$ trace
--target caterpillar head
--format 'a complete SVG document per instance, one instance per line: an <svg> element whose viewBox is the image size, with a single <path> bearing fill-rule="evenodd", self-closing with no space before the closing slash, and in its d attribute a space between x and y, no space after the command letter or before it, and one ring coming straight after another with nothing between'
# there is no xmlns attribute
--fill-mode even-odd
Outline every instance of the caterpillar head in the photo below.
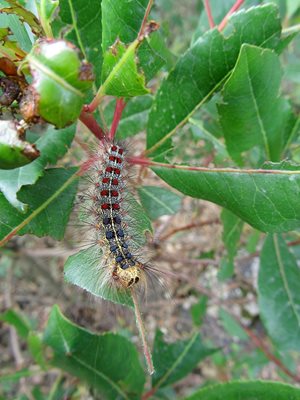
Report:
<svg viewBox="0 0 300 400"><path fill-rule="evenodd" d="M117 279L124 288L129 288L136 284L140 281L141 277L141 271L139 267L135 265L131 267L124 270L118 266L116 270L114 271L114 275L115 279Z"/></svg>

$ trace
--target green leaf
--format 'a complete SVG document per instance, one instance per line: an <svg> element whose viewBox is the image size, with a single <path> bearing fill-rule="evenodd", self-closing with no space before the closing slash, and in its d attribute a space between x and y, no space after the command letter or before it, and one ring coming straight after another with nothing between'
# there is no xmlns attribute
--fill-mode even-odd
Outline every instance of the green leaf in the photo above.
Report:
<svg viewBox="0 0 300 400"><path fill-rule="evenodd" d="M20 139L19 135L14 122L12 121L0 121L0 169L12 169L20 167L27 164L31 162L39 156L39 153L36 149L34 145L25 141Z"/></svg>
<svg viewBox="0 0 300 400"><path fill-rule="evenodd" d="M31 185L35 183L39 177L43 175L45 167L47 163L55 164L57 160L63 156L67 152L68 148L71 144L75 134L75 127L71 126L62 130L56 130L52 127L49 127L35 143L37 148L40 152L40 156L38 159L26 166L9 171L0 170L0 189L8 201L19 210L25 212L27 207L26 204L22 203L17 197L17 194L22 186L27 185Z"/></svg>
<svg viewBox="0 0 300 400"><path fill-rule="evenodd" d="M107 399L139 399L142 392L145 380L144 372L140 364L137 352L135 348L125 337L111 333L107 333L100 335L93 334L86 330L74 324L63 316L57 306L54 306L52 310L44 336L44 343L51 347L54 353L52 364L64 370L86 382L90 386L95 388L103 396Z"/></svg>
<svg viewBox="0 0 300 400"><path fill-rule="evenodd" d="M113 45L117 39L126 44L134 42L138 35L149 0L102 0L102 21L103 27L102 46L103 52L107 51L109 47ZM139 65L144 73L148 82L165 63L168 52L162 38L158 32L153 32L140 46L137 53L139 61Z"/></svg>
<svg viewBox="0 0 300 400"><path fill-rule="evenodd" d="M76 173L76 168L65 169L61 168L47 170L42 178L33 186L25 186L19 193L20 200L28 203L28 211L24 214L18 213L7 201L1 193L0 196L0 240L0 245L3 244L15 234L22 235L30 233L40 237L48 235L58 240L63 238L66 227L76 194L78 180Z"/></svg>
<svg viewBox="0 0 300 400"><path fill-rule="evenodd" d="M33 13L22 6L21 6L19 2L15 0L5 0L7 3L11 5L11 7L1 7L0 12L3 13L10 14L14 14L19 18L21 23L22 23L26 22L29 26L34 34L38 36L42 36L43 34L43 30L38 19L37 18Z"/></svg>
<svg viewBox="0 0 300 400"><path fill-rule="evenodd" d="M222 101L218 106L220 120L224 133L228 152L235 161L239 162L241 153L254 147L258 146L264 149L266 160L279 161L284 144L283 139L284 128L291 112L288 102L284 99L279 97L279 91L282 74L278 55L270 50L248 45L243 45L235 67L230 77L224 86L222 93L223 97Z"/></svg>
<svg viewBox="0 0 300 400"><path fill-rule="evenodd" d="M60 0L59 3L61 20L66 24L70 25L71 29L68 30L64 37L76 45L81 51L85 59L93 65L97 84L100 83L102 60L103 62L101 47L102 27L102 23L101 0Z"/></svg>
<svg viewBox="0 0 300 400"><path fill-rule="evenodd" d="M149 93L149 89L145 88L145 77L138 71L136 61L136 52L139 42L136 40L128 47L118 40L110 47L104 55L104 59L102 69L102 81L104 82L101 88L101 94L111 95L121 97L130 97L137 96Z"/></svg>
<svg viewBox="0 0 300 400"><path fill-rule="evenodd" d="M0 321L6 322L7 323L15 328L17 332L20 337L26 339L31 328L31 327L29 322L23 314L12 309L9 309L0 315Z"/></svg>
<svg viewBox="0 0 300 400"><path fill-rule="evenodd" d="M198 302L197 303L192 305L191 310L191 314L194 326L200 327L202 325L204 317L206 312L207 306L208 297L203 295L203 296L200 297Z"/></svg>
<svg viewBox="0 0 300 400"><path fill-rule="evenodd" d="M278 10L274 4L267 4L234 14L229 20L226 29L221 33L215 28L209 31L195 42L193 46L181 57L167 78L163 82L156 95L149 117L147 135L147 147L149 151L158 153L170 148L171 144L170 138L190 117L192 113L207 101L222 85L235 64L242 44L247 43L273 49L278 43L281 29Z"/></svg>
<svg viewBox="0 0 300 400"><path fill-rule="evenodd" d="M236 254L238 249L238 245L240 238L243 226L243 221L234 214L226 209L222 209L221 218L223 226L223 232L222 236L223 242L227 251L227 255L223 260L225 264L223 264L222 269L219 271L218 276L221 280L231 277L234 271L234 258Z"/></svg>
<svg viewBox="0 0 300 400"><path fill-rule="evenodd" d="M177 166L178 169L174 168L153 167L154 172L170 185L186 195L211 201L226 208L257 229L266 232L278 232L291 230L299 227L300 215L300 205L299 201L300 189L300 167L286 162L280 163L268 163L264 164L265 169L255 170L221 169L212 169L182 166Z"/></svg>
<svg viewBox="0 0 300 400"><path fill-rule="evenodd" d="M138 191L139 197L142 205L151 219L154 220L158 218L163 215L171 215L176 213L180 210L181 206L181 196L167 189L159 187L153 186L139 186Z"/></svg>
<svg viewBox="0 0 300 400"><path fill-rule="evenodd" d="M146 127L146 123L149 110L152 104L152 96L148 95L144 95L146 96L135 97L131 99L127 102L126 106L122 114L122 118L119 124L117 134L117 139L124 139L135 135L143 131ZM115 102L111 101L105 109L104 113L106 121L112 121L114 113L115 106Z"/></svg>
<svg viewBox="0 0 300 400"><path fill-rule="evenodd" d="M77 49L69 43L62 40L43 41L36 45L28 55L26 59L28 61L34 80L32 85L33 93L29 92L29 99L24 95L22 101L26 103L34 97L35 106L39 114L47 121L59 128L69 125L79 117L87 92L92 86L93 77L90 64L81 62L79 58Z"/></svg>
<svg viewBox="0 0 300 400"><path fill-rule="evenodd" d="M224 328L231 336L239 338L241 340L248 340L248 336L246 333L230 314L226 311L220 307L219 316L222 324Z"/></svg>
<svg viewBox="0 0 300 400"><path fill-rule="evenodd" d="M39 334L36 333L32 331L28 333L27 342L28 348L30 352L36 363L42 367L44 369L46 369L47 365L46 358L45 360L44 353L44 345L42 339Z"/></svg>
<svg viewBox="0 0 300 400"><path fill-rule="evenodd" d="M181 379L193 370L199 362L209 355L214 353L217 349L206 348L201 341L201 336L197 333L193 334L189 339L180 341L170 344L166 343L163 339L163 335L161 331L157 331L155 338L153 353L153 361L155 369L155 372L152 378L152 386L156 388L167 386Z"/></svg>
<svg viewBox="0 0 300 400"><path fill-rule="evenodd" d="M271 337L281 350L300 350L300 293L299 289L300 271L295 258L283 240L279 235L271 235L267 237L261 253L260 267L258 281L258 296L260 312L265 325Z"/></svg>
<svg viewBox="0 0 300 400"><path fill-rule="evenodd" d="M241 382L231 382L208 387L199 390L185 399L188 400L242 400L300 400L300 389L283 383L267 381L253 381L245 382L239 381Z"/></svg>
<svg viewBox="0 0 300 400"><path fill-rule="evenodd" d="M9 381L15 382L19 381L21 378L26 377L34 376L36 373L36 371L33 371L26 368L23 369L12 373L4 375L4 374L0 376L0 382L11 382ZM2 400L1 396L0 399ZM4 400L4 398L2 399Z"/></svg>
<svg viewBox="0 0 300 400"><path fill-rule="evenodd" d="M129 290L117 289L111 286L105 279L108 267L103 265L103 259L104 257L101 248L96 245L83 250L82 250L68 258L64 266L65 280L83 289L96 296L115 303L128 306L133 307L131 295Z"/></svg>

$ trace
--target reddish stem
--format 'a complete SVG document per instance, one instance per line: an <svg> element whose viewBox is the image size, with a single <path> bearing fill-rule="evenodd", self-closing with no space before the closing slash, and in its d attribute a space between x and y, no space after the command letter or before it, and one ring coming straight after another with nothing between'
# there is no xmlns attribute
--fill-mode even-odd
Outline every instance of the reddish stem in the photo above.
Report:
<svg viewBox="0 0 300 400"><path fill-rule="evenodd" d="M238 10L242 4L243 4L244 0L237 0L236 2L225 16L219 25L218 28L219 31L222 31L225 27L231 14Z"/></svg>
<svg viewBox="0 0 300 400"><path fill-rule="evenodd" d="M116 104L115 108L114 115L112 123L108 137L111 140L113 140L115 136L123 111L126 105L125 100L124 102L123 98L120 98L116 100Z"/></svg>
<svg viewBox="0 0 300 400"><path fill-rule="evenodd" d="M148 3L143 19L140 29L140 30L137 37L141 41L144 35L144 31L146 27L147 23L147 20L149 16L153 3L154 0L149 0Z"/></svg>
<svg viewBox="0 0 300 400"><path fill-rule="evenodd" d="M210 1L209 0L205 0L204 3L204 5L208 19L210 28L213 28L215 25L212 14L210 5Z"/></svg>
<svg viewBox="0 0 300 400"><path fill-rule="evenodd" d="M82 123L87 126L90 131L100 140L103 140L104 136L105 138L105 133L102 129L98 124L93 115L84 111L82 111L79 118Z"/></svg>

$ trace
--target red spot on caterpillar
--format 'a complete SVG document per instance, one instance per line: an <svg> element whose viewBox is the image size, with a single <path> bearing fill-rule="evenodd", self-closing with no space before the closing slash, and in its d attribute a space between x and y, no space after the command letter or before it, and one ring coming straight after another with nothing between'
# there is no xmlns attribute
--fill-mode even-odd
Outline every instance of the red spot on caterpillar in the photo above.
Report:
<svg viewBox="0 0 300 400"><path fill-rule="evenodd" d="M102 190L100 194L102 195L100 196L108 196L109 192L108 190Z"/></svg>
<svg viewBox="0 0 300 400"><path fill-rule="evenodd" d="M121 162L122 164L122 159L117 157L116 156L115 161L120 164Z"/></svg>
<svg viewBox="0 0 300 400"><path fill-rule="evenodd" d="M124 149L120 148L119 147L118 154L122 155L124 151Z"/></svg>
<svg viewBox="0 0 300 400"><path fill-rule="evenodd" d="M105 203L101 205L101 209L105 210L110 209L110 204L106 203Z"/></svg>
<svg viewBox="0 0 300 400"><path fill-rule="evenodd" d="M110 178L106 177L105 176L102 180L102 184L103 183L105 184L109 182Z"/></svg>
<svg viewBox="0 0 300 400"><path fill-rule="evenodd" d="M118 191L113 190L112 192L111 190L111 196L116 197L118 197L119 193L118 195Z"/></svg>
<svg viewBox="0 0 300 400"><path fill-rule="evenodd" d="M106 167L105 171L108 173L111 173L113 170L113 168L109 166L110 167Z"/></svg>
<svg viewBox="0 0 300 400"><path fill-rule="evenodd" d="M113 152L117 151L117 146L113 145L112 147L111 145L111 151L115 151Z"/></svg>
<svg viewBox="0 0 300 400"><path fill-rule="evenodd" d="M113 156L109 156L109 160L111 161L115 161L116 159L117 158Z"/></svg>
<svg viewBox="0 0 300 400"><path fill-rule="evenodd" d="M119 170L121 169L115 168L114 169L114 173L118 175L119 175L121 171Z"/></svg>
<svg viewBox="0 0 300 400"><path fill-rule="evenodd" d="M118 179L114 178L113 180L112 178L112 184L117 186L118 184Z"/></svg>
<svg viewBox="0 0 300 400"><path fill-rule="evenodd" d="M112 208L115 210L119 210L120 209L120 205L116 203L114 204L112 204Z"/></svg>

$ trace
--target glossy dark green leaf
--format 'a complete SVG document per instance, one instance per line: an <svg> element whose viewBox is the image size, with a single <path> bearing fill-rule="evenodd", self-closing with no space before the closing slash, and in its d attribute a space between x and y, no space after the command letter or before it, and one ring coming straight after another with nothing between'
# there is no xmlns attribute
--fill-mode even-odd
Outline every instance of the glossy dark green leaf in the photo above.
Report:
<svg viewBox="0 0 300 400"><path fill-rule="evenodd" d="M118 139L124 139L135 135L145 130L149 110L152 104L152 96L148 95L143 96L135 97L128 101L124 110L122 114L122 118L118 127L116 138ZM115 107L115 102L111 101L104 111L106 121L110 122L112 121Z"/></svg>
<svg viewBox="0 0 300 400"><path fill-rule="evenodd" d="M51 41L43 41L33 47L32 51L28 54L27 59L34 79L32 84L35 106L40 116L57 127L62 128L74 122L79 116L83 105L85 101L87 91L92 87L93 77L90 64L81 61L79 57L78 51L72 44L62 40L53 40ZM33 101L31 93L27 101ZM26 104L26 93L22 99Z"/></svg>
<svg viewBox="0 0 300 400"><path fill-rule="evenodd" d="M247 43L268 48L274 48L278 43L281 30L277 7L273 4L266 5L252 8L247 11L241 11L230 18L225 30L221 33L216 29L211 30L197 40L194 44L178 61L174 68L163 82L156 95L149 117L147 135L147 147L151 152L159 153L171 146L170 138L178 128L185 124L192 113L211 97L213 93L221 88L235 64L242 44Z"/></svg>
<svg viewBox="0 0 300 400"><path fill-rule="evenodd" d="M278 232L291 230L299 227L300 217L300 205L299 201L300 189L300 166L284 163L266 163L263 170L211 169L199 168L195 171L193 167L178 166L179 169L171 169L159 167L152 168L163 180L186 195L211 201L231 211L243 220L259 230L266 232Z"/></svg>
<svg viewBox="0 0 300 400"><path fill-rule="evenodd" d="M20 139L14 121L0 121L0 169L12 169L20 167L27 164L31 162L39 156L39 151L36 150L35 146L30 143Z"/></svg>
<svg viewBox="0 0 300 400"><path fill-rule="evenodd" d="M16 211L16 209L9 204L2 194L0 194L0 244L5 243L9 238L15 234L21 235L30 233L40 237L48 235L56 239L62 239L64 235L65 230L74 201L76 193L78 180L76 174L76 168L65 169L61 168L47 170L44 175L35 185L23 187L19 193L20 200L28 204L28 210L25 214Z"/></svg>
<svg viewBox="0 0 300 400"><path fill-rule="evenodd" d="M240 238L243 226L243 221L238 217L227 209L222 210L221 218L223 226L223 232L222 237L227 253L223 260L222 267L218 274L219 279L223 280L231 277L234 271L234 258L236 254L238 249L238 245Z"/></svg>
<svg viewBox="0 0 300 400"><path fill-rule="evenodd" d="M264 381L252 381L246 382L231 382L208 387L199 390L185 399L188 400L259 400L300 400L300 389L289 385L278 382Z"/></svg>
<svg viewBox="0 0 300 400"><path fill-rule="evenodd" d="M67 152L68 148L71 144L75 133L75 127L72 126L59 131L54 129L53 127L49 127L35 143L37 148L40 152L40 156L38 159L26 166L9 171L0 170L0 189L8 201L19 210L25 212L26 210L26 204L22 203L17 197L17 194L21 187L25 185L31 185L35 183L39 177L43 175L45 167L47 163L55 164L55 162Z"/></svg>
<svg viewBox="0 0 300 400"><path fill-rule="evenodd" d="M278 161L284 146L284 129L291 113L290 107L286 99L279 97L279 91L282 74L278 55L274 51L247 45L243 45L235 67L230 77L223 87L222 94L223 98L218 107L220 119L224 134L228 151L232 158L238 162L243 152L257 146L263 148L266 160Z"/></svg>
<svg viewBox="0 0 300 400"><path fill-rule="evenodd" d="M104 264L103 258L105 257L100 247L96 245L83 250L82 250L68 258L64 267L65 280L83 289L96 296L115 303L128 306L133 307L133 304L130 291L117 289L110 285L105 278L107 273L108 266Z"/></svg>
<svg viewBox="0 0 300 400"><path fill-rule="evenodd" d="M96 83L100 83L102 61L103 61L101 48L102 28L102 21L101 0L60 0L59 3L61 20L66 24L70 25L71 29L68 30L64 37L76 45L81 51L85 59L91 63L94 67L94 71L96 78Z"/></svg>
<svg viewBox="0 0 300 400"><path fill-rule="evenodd" d="M181 196L167 189L155 186L139 186L138 191L139 197L142 205L151 219L154 220L158 218L163 215L170 215L174 214L180 210L181 204Z"/></svg>
<svg viewBox="0 0 300 400"><path fill-rule="evenodd" d="M165 342L161 331L157 331L154 344L153 355L153 361L155 369L152 379L152 386L156 388L167 386L181 379L193 370L201 360L214 353L217 349L208 348L204 346L198 333L193 334L189 339L169 344Z"/></svg>
<svg viewBox="0 0 300 400"><path fill-rule="evenodd" d="M103 14L102 21L103 26L102 45L103 52L107 51L109 47L113 45L118 37L123 43L128 44L132 42L137 38L148 3L148 0L102 0L102 10ZM139 65L144 73L147 81L151 79L161 67L165 64L165 60L168 55L168 51L159 32L153 32L140 46L137 53L139 61Z"/></svg>
<svg viewBox="0 0 300 400"><path fill-rule="evenodd" d="M191 314L194 326L200 327L202 325L204 317L206 312L207 306L208 297L203 295L203 296L200 297L197 303L192 305L191 308Z"/></svg>
<svg viewBox="0 0 300 400"><path fill-rule="evenodd" d="M300 293L299 289L300 275L300 270L297 264L297 260L282 238L278 235L271 235L267 237L261 253L260 265L258 281L258 294L260 313L266 327L270 336L281 350L296 350L300 351Z"/></svg>
<svg viewBox="0 0 300 400"><path fill-rule="evenodd" d="M137 96L149 93L149 91L145 86L146 83L144 75L138 71L136 60L136 53L138 42L136 41L127 47L121 41L116 41L113 46L108 49L104 55L104 59L102 69L102 81L104 82L101 88L101 93L102 95L106 94L121 97L130 97Z"/></svg>
<svg viewBox="0 0 300 400"><path fill-rule="evenodd" d="M93 334L86 330L74 324L63 316L57 306L54 306L52 310L44 336L44 343L51 347L54 353L52 364L84 381L90 386L96 389L104 398L113 400L118 399L139 399L144 386L145 378L144 372L141 366L136 349L125 337L111 333L107 333L100 335Z"/></svg>
<svg viewBox="0 0 300 400"><path fill-rule="evenodd" d="M0 315L0 321L6 322L7 323L15 328L19 336L25 339L26 339L31 328L31 326L29 322L23 314L12 309L9 309Z"/></svg>

